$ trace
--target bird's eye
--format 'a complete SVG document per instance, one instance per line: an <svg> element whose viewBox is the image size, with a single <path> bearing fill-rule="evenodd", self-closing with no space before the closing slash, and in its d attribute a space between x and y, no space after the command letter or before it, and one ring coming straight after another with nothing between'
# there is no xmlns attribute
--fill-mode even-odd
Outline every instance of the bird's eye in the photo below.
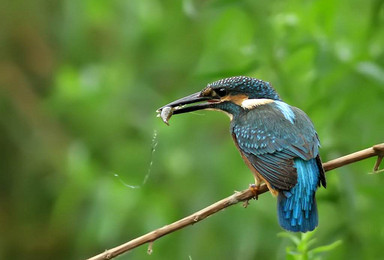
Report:
<svg viewBox="0 0 384 260"><path fill-rule="evenodd" d="M227 95L227 91L226 88L218 88L220 89L216 89L215 91L217 94L218 95L221 97L226 96Z"/></svg>

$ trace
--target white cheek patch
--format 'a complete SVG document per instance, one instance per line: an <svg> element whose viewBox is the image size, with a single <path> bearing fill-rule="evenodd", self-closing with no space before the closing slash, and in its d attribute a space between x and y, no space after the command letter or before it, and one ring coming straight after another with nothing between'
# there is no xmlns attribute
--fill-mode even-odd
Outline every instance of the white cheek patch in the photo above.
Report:
<svg viewBox="0 0 384 260"><path fill-rule="evenodd" d="M262 105L268 104L274 102L274 100L270 99L246 99L241 103L241 107L242 107L246 109L251 109L256 107Z"/></svg>

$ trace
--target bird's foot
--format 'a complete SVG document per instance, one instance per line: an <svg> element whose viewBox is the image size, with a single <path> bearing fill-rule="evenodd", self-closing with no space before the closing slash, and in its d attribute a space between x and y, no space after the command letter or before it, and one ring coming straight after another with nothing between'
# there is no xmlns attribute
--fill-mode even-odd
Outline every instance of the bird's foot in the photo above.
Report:
<svg viewBox="0 0 384 260"><path fill-rule="evenodd" d="M260 186L260 185L255 184L251 184L250 183L249 188L254 195L254 199L258 200L258 193Z"/></svg>

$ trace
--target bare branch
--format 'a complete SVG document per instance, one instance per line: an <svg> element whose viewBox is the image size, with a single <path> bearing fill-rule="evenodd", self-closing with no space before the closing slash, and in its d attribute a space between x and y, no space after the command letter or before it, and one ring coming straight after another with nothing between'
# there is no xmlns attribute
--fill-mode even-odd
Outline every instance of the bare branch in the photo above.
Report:
<svg viewBox="0 0 384 260"><path fill-rule="evenodd" d="M144 244L149 243L148 253L152 253L152 246L154 241L163 236L171 233L190 225L194 224L223 209L240 202L246 202L255 196L252 190L248 189L238 192L207 207L193 214L175 222L155 230L121 245L106 251L87 260L96 260L111 259L125 252ZM372 157L377 156L377 160L373 170L375 172L379 172L379 166L384 156L384 143L374 146L330 161L323 164L324 170L329 171L339 167ZM258 195L262 194L268 191L267 185L262 185L258 191Z"/></svg>
<svg viewBox="0 0 384 260"><path fill-rule="evenodd" d="M356 162L362 160L375 156L378 156L378 160L376 164L375 163L374 171L378 171L378 168L382 158L383 158L384 154L384 143L380 144L379 144L372 146L374 147L369 148L350 154L330 161L322 164L325 171L329 171L342 166Z"/></svg>

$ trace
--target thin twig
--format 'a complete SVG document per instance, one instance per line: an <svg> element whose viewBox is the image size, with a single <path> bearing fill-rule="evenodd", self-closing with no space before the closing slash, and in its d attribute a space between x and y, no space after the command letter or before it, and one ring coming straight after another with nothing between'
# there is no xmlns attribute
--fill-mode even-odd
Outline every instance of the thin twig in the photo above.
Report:
<svg viewBox="0 0 384 260"><path fill-rule="evenodd" d="M196 223L221 210L230 206L244 201L247 206L247 201L251 200L255 195L251 189L247 189L240 192L236 192L232 195L213 204L193 214L175 222L155 230L121 245L106 251L100 254L90 258L87 260L98 260L111 259L125 252L144 244L149 243L148 253L152 252L152 248L153 242L163 236L176 231L185 227ZM379 157L378 158L374 167L374 172L379 172L379 166L384 154L384 143L369 148L323 163L323 167L325 171L329 171L339 167L343 166L362 160L375 156ZM257 196L268 191L267 185L262 185L259 189Z"/></svg>

